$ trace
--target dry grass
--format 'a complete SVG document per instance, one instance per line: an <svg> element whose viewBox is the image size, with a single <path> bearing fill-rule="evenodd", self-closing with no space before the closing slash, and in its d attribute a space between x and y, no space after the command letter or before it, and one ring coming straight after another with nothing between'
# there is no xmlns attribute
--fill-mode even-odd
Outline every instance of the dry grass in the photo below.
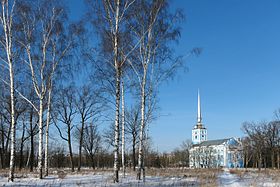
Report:
<svg viewBox="0 0 280 187"><path fill-rule="evenodd" d="M279 183L280 183L280 171L276 169L264 169L260 171L257 171L257 175L258 173L257 177L255 177L256 179L261 178L271 178L272 182Z"/></svg>
<svg viewBox="0 0 280 187"><path fill-rule="evenodd" d="M273 181L280 184L280 171L278 170L269 170L269 175L271 176L272 180Z"/></svg>
<svg viewBox="0 0 280 187"><path fill-rule="evenodd" d="M218 184L218 179L217 181L218 175L223 171L220 169L199 169L179 168L167 168L163 169L151 168L146 171L147 175L152 176L170 177L187 178L194 178L196 182L197 181L200 186L210 186L208 187L217 186Z"/></svg>
<svg viewBox="0 0 280 187"><path fill-rule="evenodd" d="M37 176L35 175L39 174L34 170L35 171L31 173L28 169L24 169L20 170L16 169L15 172L15 178L26 178L30 176L31 175ZM7 178L9 175L9 169L0 169L0 177L2 177Z"/></svg>
<svg viewBox="0 0 280 187"><path fill-rule="evenodd" d="M269 181L270 181L273 183L275 183L280 184L280 171L276 169L263 169L259 171L258 169L230 169L229 172L238 176L241 181L244 180L251 180L250 185L251 186L261 186L263 185L262 182Z"/></svg>
<svg viewBox="0 0 280 187"><path fill-rule="evenodd" d="M220 169L199 169L201 170L197 170L196 173L198 180L199 181L201 186L207 186L211 187L214 186L218 186L218 175L223 171Z"/></svg>
<svg viewBox="0 0 280 187"><path fill-rule="evenodd" d="M63 171L58 171L57 174L59 179L64 179L66 177L67 173Z"/></svg>
<svg viewBox="0 0 280 187"><path fill-rule="evenodd" d="M240 169L230 169L229 172L230 174L234 174L238 176L240 180L243 180L246 175L248 172L248 170Z"/></svg>
<svg viewBox="0 0 280 187"><path fill-rule="evenodd" d="M171 178L178 178L178 180L174 181L174 186L180 184L180 186L188 186L192 185L197 186L207 186L205 187L219 186L220 179L219 176L224 171L221 169L200 169L178 168L146 168L146 176L151 176L162 177L168 180ZM228 169L229 173L239 177L240 181L245 182L245 184L253 186L261 185L261 182L270 182L278 184L280 183L280 170L274 169L262 169L260 172L256 169ZM104 180L105 183L112 183L113 176L113 169L100 169L82 168L80 172L77 171L73 172L67 168L51 168L48 174L56 176L60 179L63 179L67 176L76 175L74 174L85 175L91 174L94 175L102 175L106 173ZM17 170L16 171L15 177L18 178L35 177L36 178L38 177L38 173L36 169L34 169L34 172L30 173L28 169L22 169L21 171ZM0 177L8 178L9 169L2 169L0 172ZM126 173L130 176L136 176L136 172L128 168ZM108 176L108 172L112 174ZM82 185L77 183L77 186ZM120 174L120 178L122 177Z"/></svg>

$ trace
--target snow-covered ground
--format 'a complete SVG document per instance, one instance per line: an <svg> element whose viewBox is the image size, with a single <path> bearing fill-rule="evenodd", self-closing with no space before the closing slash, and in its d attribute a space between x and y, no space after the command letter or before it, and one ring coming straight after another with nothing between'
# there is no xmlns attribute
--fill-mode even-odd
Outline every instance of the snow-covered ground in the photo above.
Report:
<svg viewBox="0 0 280 187"><path fill-rule="evenodd" d="M196 185L197 183L194 178L186 178L164 177L155 177L147 176L144 184L142 181L135 180L135 176L128 175L124 178L120 175L120 183L113 183L113 178L111 173L97 173L95 174L86 174L80 175L82 174L67 175L64 179L60 179L57 175L53 175L48 177L41 180L30 175L25 178L16 178L14 182L7 182L7 178L0 178L0 186L47 186L58 187L62 186L63 187L82 186L91 187L96 186L100 187L119 186L127 187L128 186L183 186Z"/></svg>
<svg viewBox="0 0 280 187"><path fill-rule="evenodd" d="M264 187L280 187L280 173L276 173L280 171L276 171L272 173L266 172L259 172L256 170L249 170L248 172L244 172L244 170L237 170L237 172L229 172L231 171L227 169L223 169L225 170L220 174L218 178L219 182L219 186L238 187L248 186L257 187L255 186Z"/></svg>
<svg viewBox="0 0 280 187"><path fill-rule="evenodd" d="M117 184L112 181L112 172L91 172L83 174L68 174L64 177L60 177L56 174L51 175L45 179L39 180L35 175L27 174L20 177L16 178L14 182L7 182L7 177L0 177L0 186L30 186L28 187L37 186L52 186L57 187L62 186L66 187L79 186L86 186L90 187L95 186L101 187L118 186L125 186L123 187L131 186L135 187L140 186L204 186L227 186L231 187L256 186L272 186L276 187L280 186L280 178L269 173L264 174L262 173L257 173L256 171L252 171L241 174L237 172L236 173L229 170L223 170L217 176L216 175L213 182L213 177L207 178L208 177L202 179L199 175L196 177L192 175L183 175L176 177L170 172L170 176L166 175L162 176L147 176L145 183L137 181L134 174L129 174L124 178L120 175L120 182Z"/></svg>

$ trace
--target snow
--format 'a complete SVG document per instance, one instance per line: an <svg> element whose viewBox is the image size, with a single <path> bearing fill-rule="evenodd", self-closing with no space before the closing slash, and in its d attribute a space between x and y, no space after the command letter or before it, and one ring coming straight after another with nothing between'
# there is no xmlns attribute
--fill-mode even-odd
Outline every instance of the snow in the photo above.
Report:
<svg viewBox="0 0 280 187"><path fill-rule="evenodd" d="M255 170L253 170L245 174L241 175L235 174L231 174L229 169L224 169L223 173L218 177L219 179L219 185L222 186L233 187L252 186L257 186L264 187L262 186L269 187L279 187L280 185L280 178L274 178L268 174L269 175L265 175L262 173L257 173L257 171ZM241 170L240 170L241 172L243 171Z"/></svg>
<svg viewBox="0 0 280 187"><path fill-rule="evenodd" d="M195 178L187 178L165 177L155 177L147 176L144 184L142 181L137 181L135 176L129 175L124 178L120 176L120 183L113 183L113 178L112 173L105 172L107 173L80 174L76 174L72 175L68 174L65 178L61 179L56 175L52 175L45 178L41 180L31 175L25 178L16 178L14 182L7 182L7 178L1 177L0 180L0 186L30 186L28 187L37 186L47 186L58 187L63 186L61 187L83 186L87 187L98 186L102 186L106 187L115 186L119 186L123 187L130 186L140 186L138 187L145 186L183 186L196 184Z"/></svg>
<svg viewBox="0 0 280 187"><path fill-rule="evenodd" d="M60 179L57 174L50 175L42 180L38 179L36 175L32 174L21 175L21 177L17 177L14 182L7 182L7 177L0 177L0 186L26 186L31 187L36 186L40 187L41 186L64 187L81 186L90 187L94 186L103 187L111 187L118 186L122 187L135 186L135 187L150 186L156 187L157 186L199 186L203 185L210 186L220 186L233 187L252 186L256 186L275 187L280 186L280 178L275 177L269 174L258 173L255 171L246 172L246 174L238 175L238 173L234 173L226 169L221 172L217 177L217 183L212 184L206 181L202 184L198 177L188 177L184 176L178 177L174 177L170 172L170 177L166 176L147 176L145 182L136 180L134 174L130 173L124 178L120 175L120 183L113 183L113 176L111 172L90 172L83 174L76 173L72 174L68 173L64 178L60 176Z"/></svg>
<svg viewBox="0 0 280 187"><path fill-rule="evenodd" d="M225 170L219 177L219 179L220 183L218 183L222 186L226 186L235 187L242 186L241 182L237 175L230 174L229 170Z"/></svg>

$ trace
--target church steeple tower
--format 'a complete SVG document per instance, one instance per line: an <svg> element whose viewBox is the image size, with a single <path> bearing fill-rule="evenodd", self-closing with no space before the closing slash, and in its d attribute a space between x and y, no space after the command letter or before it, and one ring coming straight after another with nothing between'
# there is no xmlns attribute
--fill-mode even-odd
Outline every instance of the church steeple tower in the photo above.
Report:
<svg viewBox="0 0 280 187"><path fill-rule="evenodd" d="M202 122L201 105L200 94L198 89L198 98L197 115L197 123L194 127L192 131L192 140L193 144L198 144L202 142L202 141L206 141L207 139L207 131L206 127L203 126Z"/></svg>

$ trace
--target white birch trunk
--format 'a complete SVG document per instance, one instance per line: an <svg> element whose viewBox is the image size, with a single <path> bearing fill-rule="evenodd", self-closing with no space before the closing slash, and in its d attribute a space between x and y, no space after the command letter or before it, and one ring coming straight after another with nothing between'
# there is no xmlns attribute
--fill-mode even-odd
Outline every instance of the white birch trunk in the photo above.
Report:
<svg viewBox="0 0 280 187"><path fill-rule="evenodd" d="M49 128L50 120L51 100L52 86L51 88L52 84L49 89L48 95L47 112L46 130L45 139L45 164L44 162L45 166L45 176L48 176L48 147L49 143L48 145L49 135Z"/></svg>
<svg viewBox="0 0 280 187"><path fill-rule="evenodd" d="M40 104L39 111L39 143L38 160L38 166L39 178L42 179L43 177L42 168L43 170L43 99L40 95L40 101L39 106Z"/></svg>
<svg viewBox="0 0 280 187"><path fill-rule="evenodd" d="M14 81L13 68L11 59L9 63L10 79L10 85L11 103L11 147L10 164L9 181L13 181L14 179L14 174L15 164L14 157L15 159L15 154L16 136L15 118L15 112L14 95Z"/></svg>
<svg viewBox="0 0 280 187"><path fill-rule="evenodd" d="M139 148L138 165L138 171L137 176L138 180L141 180L141 174L142 170L144 173L143 156L143 146L145 123L145 99L146 101L145 95L146 79L147 67L145 63L144 68L144 70L143 75L141 87L141 120L140 133L139 138L140 136ZM144 181L144 178L143 179Z"/></svg>
<svg viewBox="0 0 280 187"><path fill-rule="evenodd" d="M120 2L121 1L117 0L116 5L115 16L115 20L114 47L114 63L116 74L116 89L116 103L115 122L115 133L114 152L114 182L119 182L119 165L118 161L119 153L119 119L120 99L120 71L118 55L118 38L119 18L119 10Z"/></svg>
<svg viewBox="0 0 280 187"><path fill-rule="evenodd" d="M123 80L121 86L122 102L122 163L123 177L125 177L125 170L126 172L125 163L125 108L124 93L124 85Z"/></svg>
<svg viewBox="0 0 280 187"><path fill-rule="evenodd" d="M13 182L14 178L15 162L14 158L15 156L16 135L15 113L15 109L14 84L14 79L13 64L12 43L12 27L13 9L15 5L15 1L12 7L11 11L9 11L9 2L8 0L6 1L2 1L2 13L1 22L3 27L5 40L5 49L7 58L7 62L9 67L10 89L11 109L11 122L10 126L11 130L11 143L10 150L11 148L10 159L10 168L8 180Z"/></svg>
<svg viewBox="0 0 280 187"><path fill-rule="evenodd" d="M119 182L119 172L118 174L119 168L118 158L119 156L119 114L120 96L120 77L118 72L117 71L116 84L116 105L115 122L115 133L114 150L114 182Z"/></svg>

